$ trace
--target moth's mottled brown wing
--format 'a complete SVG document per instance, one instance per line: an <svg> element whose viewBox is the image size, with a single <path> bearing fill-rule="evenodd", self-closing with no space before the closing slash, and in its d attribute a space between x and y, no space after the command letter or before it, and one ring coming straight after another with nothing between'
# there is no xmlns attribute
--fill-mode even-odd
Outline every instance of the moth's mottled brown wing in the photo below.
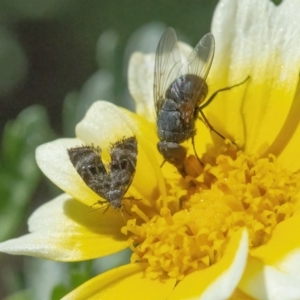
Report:
<svg viewBox="0 0 300 300"><path fill-rule="evenodd" d="M88 187L89 187L100 196L106 200L107 190L109 187L109 183L110 179L106 169L101 159L101 152L100 148L96 148L92 146L81 146L68 149L67 151L71 162L80 176Z"/></svg>
<svg viewBox="0 0 300 300"><path fill-rule="evenodd" d="M127 138L123 138L122 140L118 141L112 145L110 154L111 156L110 170L111 180L112 181L111 185L111 189L115 189L120 191L119 196L120 194L121 199L124 196L131 184L135 174L137 161L137 141L135 136Z"/></svg>
<svg viewBox="0 0 300 300"><path fill-rule="evenodd" d="M137 141L135 137L124 138L113 144L110 151L111 159L109 166L109 170L107 171L102 161L100 148L95 148L92 146L84 146L68 149L68 153L70 160L80 176L86 184L88 186L101 197L108 201L111 206L116 209L120 209L122 206L122 200L124 195L130 186L134 176L137 162Z"/></svg>

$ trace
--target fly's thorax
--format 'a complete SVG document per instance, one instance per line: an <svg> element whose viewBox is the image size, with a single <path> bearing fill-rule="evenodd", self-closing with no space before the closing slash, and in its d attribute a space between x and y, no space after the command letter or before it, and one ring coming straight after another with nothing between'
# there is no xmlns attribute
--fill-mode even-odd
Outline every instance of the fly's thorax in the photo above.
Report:
<svg viewBox="0 0 300 300"><path fill-rule="evenodd" d="M204 79L196 75L192 74L187 74L181 76L173 81L172 83L166 91L165 96L167 99L171 99L180 105L184 105L184 103L188 103L193 100L196 95L196 100L194 104L194 107L198 106L204 100L207 95L208 91L208 87Z"/></svg>

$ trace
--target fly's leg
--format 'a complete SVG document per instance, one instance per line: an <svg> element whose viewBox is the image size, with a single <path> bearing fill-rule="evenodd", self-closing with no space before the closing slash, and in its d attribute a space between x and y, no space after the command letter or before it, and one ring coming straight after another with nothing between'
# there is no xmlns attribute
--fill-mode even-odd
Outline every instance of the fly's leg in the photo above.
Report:
<svg viewBox="0 0 300 300"><path fill-rule="evenodd" d="M199 110L200 115L201 113L202 120L206 123L210 130L214 132L223 139L225 140L226 138L216 130L213 127L209 122L208 120L202 111L203 110Z"/></svg>
<svg viewBox="0 0 300 300"><path fill-rule="evenodd" d="M249 75L246 79L239 83L231 86L220 89L214 92L208 100L202 105L196 108L201 115L202 119L200 118L201 120L205 122L210 129L210 130L214 132L220 137L225 140L226 138L216 130L213 127L209 122L202 110L210 104L218 94L220 92L231 90L231 89L239 86L243 84L250 79L250 77ZM233 143L235 144L234 141Z"/></svg>
<svg viewBox="0 0 300 300"><path fill-rule="evenodd" d="M200 111L206 107L212 102L219 92L227 91L231 89L239 86L243 84L250 79L250 77L249 75L246 79L239 83L231 86L220 89L214 92L211 96L204 104L199 106L198 109Z"/></svg>
<svg viewBox="0 0 300 300"><path fill-rule="evenodd" d="M194 152L197 159L201 166L205 166L204 165L200 159L196 151L194 139L195 135L193 135L192 138L192 143Z"/></svg>
<svg viewBox="0 0 300 300"><path fill-rule="evenodd" d="M160 166L160 168L162 168L166 161L166 159L164 159Z"/></svg>
<svg viewBox="0 0 300 300"><path fill-rule="evenodd" d="M227 139L224 136L215 129L214 128L209 122L208 120L202 111L203 110L199 110L200 115L201 113L201 118L198 118L201 120L208 126L210 130L214 132L220 137L224 140ZM233 141L230 141L235 145L237 144Z"/></svg>

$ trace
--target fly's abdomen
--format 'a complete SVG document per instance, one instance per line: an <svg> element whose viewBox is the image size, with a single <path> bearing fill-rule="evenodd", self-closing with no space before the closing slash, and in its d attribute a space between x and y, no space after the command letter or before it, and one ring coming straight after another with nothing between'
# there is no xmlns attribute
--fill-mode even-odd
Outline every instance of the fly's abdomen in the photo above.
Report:
<svg viewBox="0 0 300 300"><path fill-rule="evenodd" d="M157 125L159 138L164 141L168 141L173 142L180 143L187 138L186 134L186 130L181 120L181 116L179 110L177 109L177 105L173 100L167 99L158 114L157 119Z"/></svg>

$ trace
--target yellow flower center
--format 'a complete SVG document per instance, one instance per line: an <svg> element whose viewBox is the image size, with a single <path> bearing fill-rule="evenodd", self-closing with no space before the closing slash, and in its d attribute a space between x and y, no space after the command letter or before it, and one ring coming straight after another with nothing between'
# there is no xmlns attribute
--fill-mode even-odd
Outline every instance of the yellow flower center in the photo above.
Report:
<svg viewBox="0 0 300 300"><path fill-rule="evenodd" d="M133 209L143 222L137 219L132 219L128 221L126 226L121 229L123 233L130 234L129 241L133 251L132 262L148 262L149 266L147 270L148 275L153 278L166 274L171 277L181 280L186 275L196 270L205 268L215 263L222 257L224 249L229 239L235 231L242 227L247 227L249 235L249 244L251 248L257 247L267 242L277 224L292 216L295 209L296 197L300 190L300 174L291 172L278 164L275 157L271 155L267 158L261 158L238 151L234 145L227 142L227 146L221 149L221 154L215 156L211 154L204 157L205 167L201 167L194 156L190 156L186 162L186 168L189 175L184 179L168 181L168 206L160 208L160 215L152 217L149 221L146 215L135 206Z"/></svg>

